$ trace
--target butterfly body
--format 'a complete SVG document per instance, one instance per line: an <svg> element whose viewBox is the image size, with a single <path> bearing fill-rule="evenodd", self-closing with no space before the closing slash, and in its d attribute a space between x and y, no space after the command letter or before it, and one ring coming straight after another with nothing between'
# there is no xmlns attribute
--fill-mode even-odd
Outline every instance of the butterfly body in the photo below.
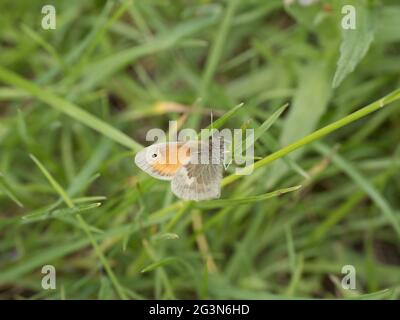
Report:
<svg viewBox="0 0 400 320"><path fill-rule="evenodd" d="M193 200L197 201L211 199L220 197L220 184L222 177L223 143L221 138L212 138L208 141L169 142L163 143L159 143L149 146L138 153L135 158L136 165L144 171L155 178L162 180L167 180L171 181L171 190L177 196L185 200Z"/></svg>

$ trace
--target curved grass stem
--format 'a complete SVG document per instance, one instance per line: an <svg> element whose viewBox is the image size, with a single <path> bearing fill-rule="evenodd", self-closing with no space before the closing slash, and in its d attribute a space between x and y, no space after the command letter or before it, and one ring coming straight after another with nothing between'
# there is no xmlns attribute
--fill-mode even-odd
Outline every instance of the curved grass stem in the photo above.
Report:
<svg viewBox="0 0 400 320"><path fill-rule="evenodd" d="M253 171L268 164L288 154L329 134L355 121L360 119L381 108L395 101L400 99L400 88L399 88L382 98L356 111L345 117L322 128L306 136L283 148L256 162L253 166ZM222 180L222 186L225 186L241 178L244 175L237 175L233 174ZM246 168L242 169L246 171Z"/></svg>

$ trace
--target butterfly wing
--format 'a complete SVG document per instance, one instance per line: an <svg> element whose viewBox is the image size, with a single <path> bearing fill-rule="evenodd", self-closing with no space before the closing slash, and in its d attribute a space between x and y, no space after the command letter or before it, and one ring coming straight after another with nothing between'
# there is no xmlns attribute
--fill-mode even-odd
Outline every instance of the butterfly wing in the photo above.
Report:
<svg viewBox="0 0 400 320"><path fill-rule="evenodd" d="M171 188L173 193L180 198L187 200L193 200L197 201L211 199L220 197L220 185L222 178L222 164L223 150L219 150L223 143L219 138L213 144L201 144L197 152L193 152L188 163L182 166L176 173L171 182ZM207 164L197 160L199 156L204 155L207 150L208 158L209 160Z"/></svg>
<svg viewBox="0 0 400 320"><path fill-rule="evenodd" d="M171 188L173 193L180 198L187 200L193 200L197 201L216 198L220 198L220 184L222 177L222 166L220 165L187 164L177 171L171 182Z"/></svg>
<svg viewBox="0 0 400 320"><path fill-rule="evenodd" d="M183 165L177 161L169 163L170 162L165 161L165 155L167 151L172 149L170 147L171 143L158 143L145 148L136 154L135 159L135 164L141 169L151 176L158 179L163 180L171 180L176 173ZM158 156L160 158L153 158L152 156L153 154Z"/></svg>

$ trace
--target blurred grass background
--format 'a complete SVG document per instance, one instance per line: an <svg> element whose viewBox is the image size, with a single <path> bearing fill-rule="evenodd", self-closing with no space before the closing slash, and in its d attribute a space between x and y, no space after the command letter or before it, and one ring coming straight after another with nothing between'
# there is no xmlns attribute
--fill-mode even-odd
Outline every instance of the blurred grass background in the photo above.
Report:
<svg viewBox="0 0 400 320"><path fill-rule="evenodd" d="M400 4L396 1L320 1L310 6L285 5L279 0L185 1L181 0L111 1L5 1L0 5L0 299L112 299L174 299L373 298L400 299L400 250L398 226L400 222L400 110L397 102L283 158L226 186L222 193L222 199L249 198L241 202L185 203L174 198L169 183L157 181L142 173L133 163L133 155L146 144L145 135L150 128L168 128L168 120L178 120L182 127L201 129L209 125L211 108L216 119L243 101L243 106L227 117L223 128L260 128L281 105L291 102L284 114L256 141L255 156L262 158L323 126L339 119L400 87ZM357 30L348 34L340 28L343 4L353 4L357 10ZM42 30L41 7L52 3L57 11L57 30ZM41 268L49 263L57 269L57 290L43 290ZM356 267L357 290L343 290L340 283L344 264ZM253 196L301 184L303 189L279 197L248 199Z"/></svg>

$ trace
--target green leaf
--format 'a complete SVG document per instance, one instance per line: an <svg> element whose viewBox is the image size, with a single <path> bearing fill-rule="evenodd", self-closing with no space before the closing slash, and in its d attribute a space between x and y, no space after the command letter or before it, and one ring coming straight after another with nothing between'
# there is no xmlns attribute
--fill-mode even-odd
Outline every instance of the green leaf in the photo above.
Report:
<svg viewBox="0 0 400 320"><path fill-rule="evenodd" d="M342 29L342 41L340 49L340 57L337 63L337 68L333 80L332 87L335 88L339 86L341 82L345 79L347 75L354 71L356 67L366 54L374 38L374 33L375 29L373 23L372 12L369 12L367 7L360 2L360 4L356 6L356 29Z"/></svg>

